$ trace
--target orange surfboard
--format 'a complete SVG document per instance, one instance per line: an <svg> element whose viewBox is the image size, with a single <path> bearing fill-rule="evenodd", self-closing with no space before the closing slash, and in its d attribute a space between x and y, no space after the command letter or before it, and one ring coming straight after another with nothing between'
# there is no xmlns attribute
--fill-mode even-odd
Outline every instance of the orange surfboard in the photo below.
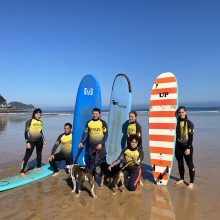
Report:
<svg viewBox="0 0 220 220"><path fill-rule="evenodd" d="M177 122L175 113L177 109L178 103L178 89L176 77L173 73L167 72L161 74L155 79L152 90L150 99L149 110L149 138L150 156L152 168L152 173L154 177L156 183L160 185L166 185L169 179L172 168L174 158L174 154L176 134L176 126Z"/></svg>

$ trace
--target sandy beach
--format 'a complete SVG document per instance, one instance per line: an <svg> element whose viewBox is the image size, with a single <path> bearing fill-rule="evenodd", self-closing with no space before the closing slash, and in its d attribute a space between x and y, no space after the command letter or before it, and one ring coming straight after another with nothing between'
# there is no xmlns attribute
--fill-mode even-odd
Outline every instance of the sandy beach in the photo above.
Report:
<svg viewBox="0 0 220 220"><path fill-rule="evenodd" d="M75 194L71 193L72 184L67 180L68 176L62 169L59 176L55 177L50 176L46 178L27 185L6 191L0 193L0 208L1 212L0 219L104 219L108 220L121 219L135 220L154 219L185 219L189 220L200 219L206 219L215 220L219 219L220 197L220 178L218 174L220 169L219 156L220 158L220 147L219 143L220 131L220 112L214 112L210 113L204 112L193 112L188 114L189 119L195 124L194 147L194 162L196 170L195 185L195 189L191 191L175 184L179 177L176 160L174 162L172 173L171 177L166 187L162 187L155 185L151 173L151 168L149 156L148 137L148 114L143 112L138 114L138 121L142 125L143 135L143 144L145 155L142 178L143 187L139 186L135 192L130 192L126 190L123 194L119 191L115 196L105 185L101 190L97 184L95 190L98 198L93 198L84 190L78 198ZM24 127L25 123L31 116L26 114L18 115L8 114L0 115L0 180L18 174L25 150L24 133ZM47 159L57 136L63 132L63 125L67 122L72 122L73 115L43 115L42 120L44 124L44 133L48 146L43 151L43 163L48 164ZM35 165L35 159L36 155L35 150L30 160L29 166ZM188 169L185 165L185 170L186 182L189 178ZM102 118L107 121L108 113L103 113Z"/></svg>

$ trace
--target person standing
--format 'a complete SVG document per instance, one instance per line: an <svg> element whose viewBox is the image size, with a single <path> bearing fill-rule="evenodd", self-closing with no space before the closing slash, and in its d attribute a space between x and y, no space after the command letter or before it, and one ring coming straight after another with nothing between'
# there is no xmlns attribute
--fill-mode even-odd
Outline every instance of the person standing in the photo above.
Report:
<svg viewBox="0 0 220 220"><path fill-rule="evenodd" d="M37 168L40 172L41 170L42 152L43 146L47 146L43 133L42 128L43 130L43 123L40 119L42 115L42 110L38 108L33 111L32 118L27 121L25 125L25 130L24 134L26 142L26 150L21 167L21 169L20 173L21 177L25 177L25 173L24 171L28 161L32 154L35 147L36 145L37 163Z"/></svg>
<svg viewBox="0 0 220 220"><path fill-rule="evenodd" d="M193 147L192 143L193 143L194 128L194 124L188 119L187 115L187 111L185 107L184 106L180 106L177 110L177 115L178 115L177 119L176 136L176 142L175 155L178 163L178 167L180 176L180 180L175 184L184 184L184 177L185 171L184 166L184 162L183 158L184 158L189 169L190 181L190 182L186 188L191 189L195 188L194 187L195 169L193 162Z"/></svg>
<svg viewBox="0 0 220 220"><path fill-rule="evenodd" d="M79 144L79 148L83 148L84 143L88 140L88 149L90 165L90 169L94 176L95 176L95 167L96 169L95 160L96 154L98 154L100 160L105 161L106 159L106 153L105 142L108 136L108 131L107 124L104 120L100 119L100 110L99 108L95 108L92 110L92 114L93 118L86 123L85 129L80 143Z"/></svg>
<svg viewBox="0 0 220 220"><path fill-rule="evenodd" d="M137 112L135 111L131 111L129 114L129 123L127 129L127 142L129 145L129 141L128 140L130 136L135 134L136 135L137 135L139 139L138 143L138 147L142 148L142 129L141 125L137 122Z"/></svg>
<svg viewBox="0 0 220 220"><path fill-rule="evenodd" d="M72 124L68 123L67 122L64 126L64 133L60 134L57 139L52 149L50 157L48 159L50 164L54 171L53 177L59 174L59 171L57 166L56 161L60 161L65 160L67 166L72 164ZM55 154L55 153L57 149L60 144L61 144L61 148L60 152L59 152Z"/></svg>

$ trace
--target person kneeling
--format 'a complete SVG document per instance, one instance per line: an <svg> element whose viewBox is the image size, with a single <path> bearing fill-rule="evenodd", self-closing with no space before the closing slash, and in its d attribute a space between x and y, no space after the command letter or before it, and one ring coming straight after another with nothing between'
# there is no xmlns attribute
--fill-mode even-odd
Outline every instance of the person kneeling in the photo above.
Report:
<svg viewBox="0 0 220 220"><path fill-rule="evenodd" d="M142 172L141 163L143 161L144 155L143 150L139 147L138 146L138 141L139 139L137 135L131 135L128 140L129 142L128 146L122 150L117 160L112 163L109 167L109 171L113 167L119 165L117 164L123 163L123 169L125 180L126 181L127 179L128 183L127 189L130 191L134 191L137 189L137 185L140 181Z"/></svg>
<svg viewBox="0 0 220 220"><path fill-rule="evenodd" d="M52 149L50 157L48 159L50 164L54 171L53 177L59 174L59 170L57 166L56 161L60 161L65 160L67 166L72 164L72 124L68 123L67 122L64 126L64 133L58 136L57 140ZM55 153L57 149L60 144L61 144L61 148L60 152L55 154Z"/></svg>

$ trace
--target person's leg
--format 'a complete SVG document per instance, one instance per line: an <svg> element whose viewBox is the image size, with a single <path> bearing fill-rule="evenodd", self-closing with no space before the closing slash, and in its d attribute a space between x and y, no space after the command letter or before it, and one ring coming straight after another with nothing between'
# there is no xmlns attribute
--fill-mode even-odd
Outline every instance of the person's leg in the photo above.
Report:
<svg viewBox="0 0 220 220"><path fill-rule="evenodd" d="M57 163L55 162L60 161L65 159L61 153L56 153L58 154L54 154L54 159L51 161L49 161L50 164L53 169L55 174L58 174L59 172L59 168L58 170Z"/></svg>
<svg viewBox="0 0 220 220"><path fill-rule="evenodd" d="M131 191L135 191L137 189L137 185L140 180L142 171L141 168L137 171L133 172L130 173L130 178L128 184L128 190Z"/></svg>
<svg viewBox="0 0 220 220"><path fill-rule="evenodd" d="M96 153L95 149L91 148L89 148L89 155L90 169L91 173L92 171L93 176L95 176L95 167L96 169L95 162Z"/></svg>
<svg viewBox="0 0 220 220"><path fill-rule="evenodd" d="M35 142L30 142L31 148L29 149L26 148L25 157L24 155L23 161L21 167L21 172L20 170L21 176L25 176L24 173L24 171L28 161L32 154L35 146Z"/></svg>
<svg viewBox="0 0 220 220"><path fill-rule="evenodd" d="M180 184L184 183L184 174L185 172L184 167L184 163L183 159L184 155L184 147L178 146L177 144L175 151L175 156L178 163L178 167L180 176L180 180L175 184Z"/></svg>
<svg viewBox="0 0 220 220"><path fill-rule="evenodd" d="M43 142L43 140L40 140L36 142L36 147L37 161L37 168L41 169L39 168L41 168L42 156Z"/></svg>
<svg viewBox="0 0 220 220"><path fill-rule="evenodd" d="M69 156L65 156L65 159L64 157L66 164L67 165L71 165L72 163L72 156L71 155ZM67 174L69 174L69 172L67 168L65 169Z"/></svg>
<svg viewBox="0 0 220 220"><path fill-rule="evenodd" d="M184 155L185 160L187 165L189 169L190 181L190 183L187 188L192 189L194 186L195 170L195 168L193 162L193 147L191 147L190 150L190 154L188 155Z"/></svg>

